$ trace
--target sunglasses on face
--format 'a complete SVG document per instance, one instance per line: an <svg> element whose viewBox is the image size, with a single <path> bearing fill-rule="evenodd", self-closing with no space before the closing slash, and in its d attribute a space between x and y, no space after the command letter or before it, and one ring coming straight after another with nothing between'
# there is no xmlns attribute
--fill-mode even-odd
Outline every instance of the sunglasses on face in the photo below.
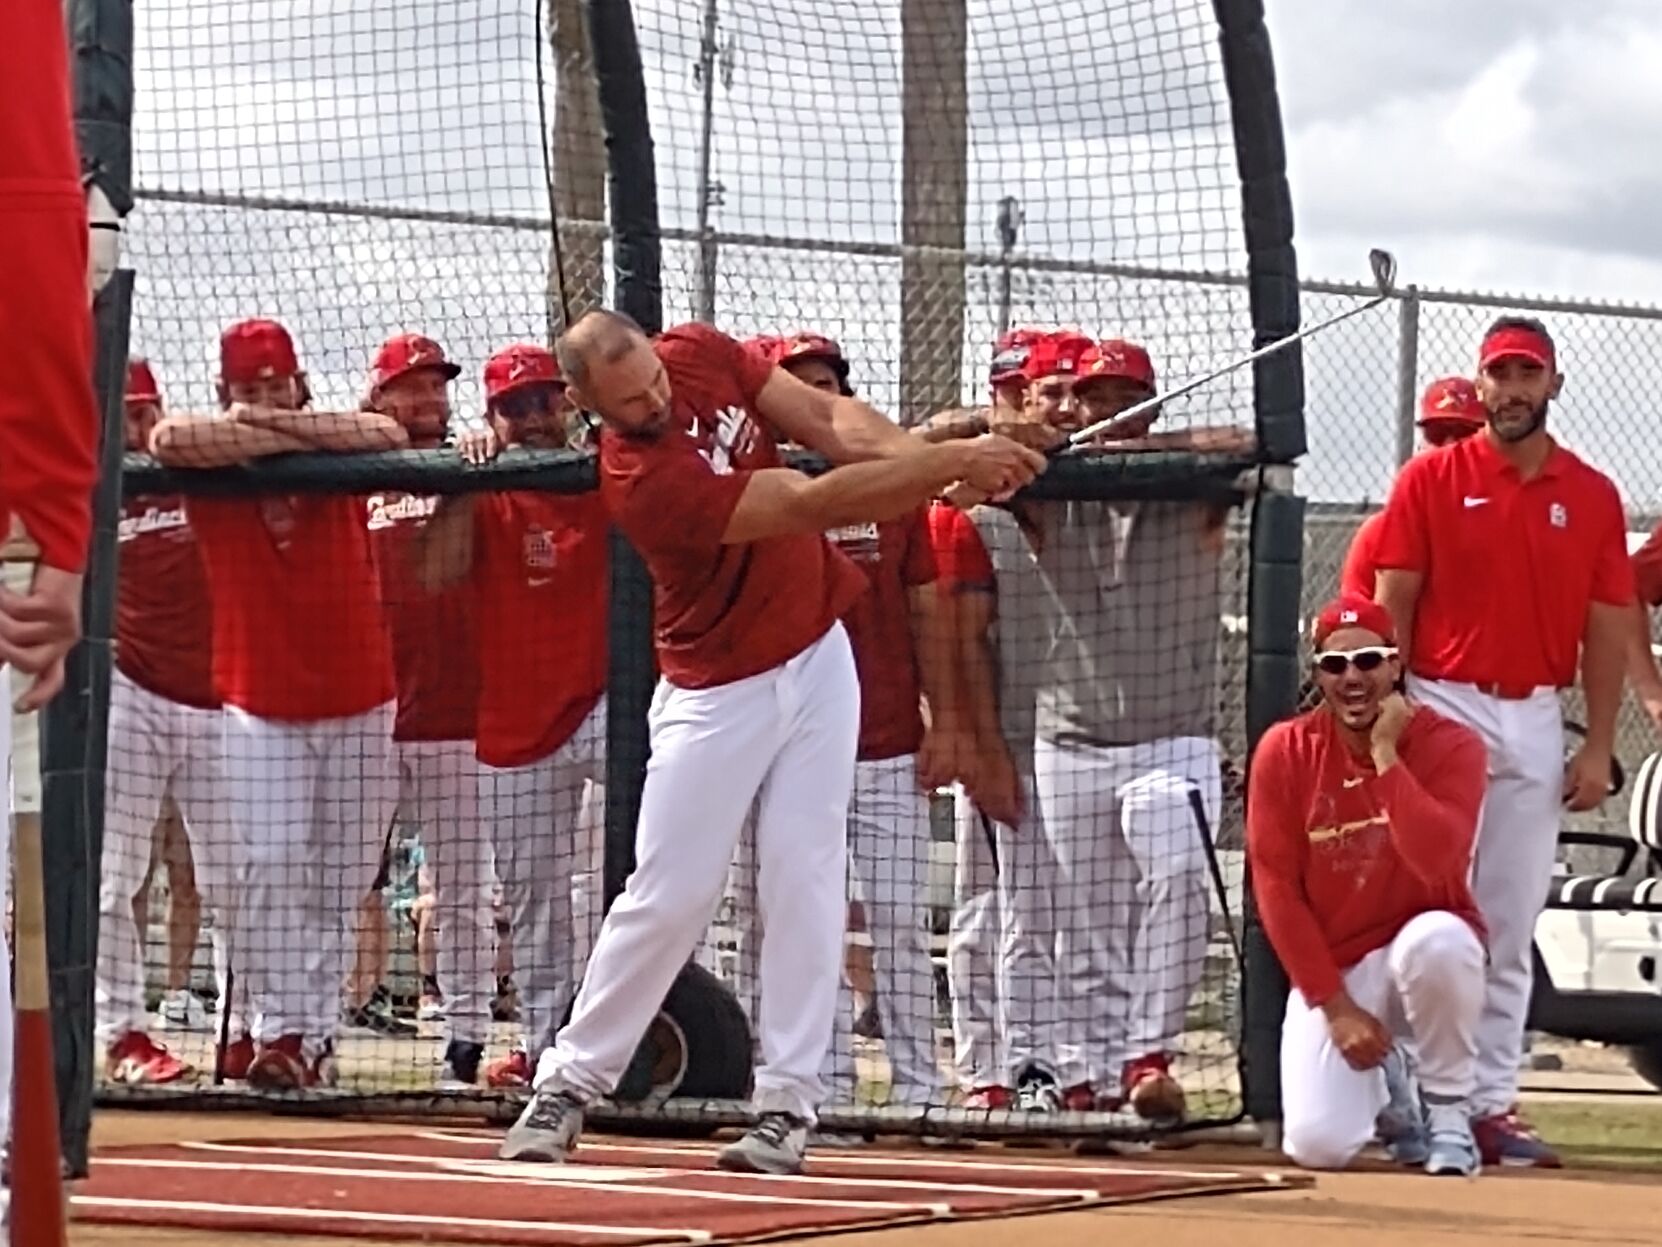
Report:
<svg viewBox="0 0 1662 1247"><path fill-rule="evenodd" d="M1377 669L1389 659L1398 656L1396 647L1374 646L1348 651L1327 651L1316 656L1315 665L1322 673L1341 677L1352 665L1361 673L1368 673Z"/></svg>

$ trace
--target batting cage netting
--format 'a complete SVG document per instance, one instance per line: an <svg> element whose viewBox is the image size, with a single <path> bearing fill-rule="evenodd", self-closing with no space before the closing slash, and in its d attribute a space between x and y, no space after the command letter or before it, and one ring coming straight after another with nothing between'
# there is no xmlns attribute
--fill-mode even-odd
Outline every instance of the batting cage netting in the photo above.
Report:
<svg viewBox="0 0 1662 1247"><path fill-rule="evenodd" d="M634 1L585 5L576 0L222 5L164 0L136 12L135 208L125 223L124 261L136 272L117 617L99 913L97 1034L102 1096L514 1107L567 1013L632 853L654 669L644 571L609 531L595 486L593 421L575 407L547 347L586 308L624 306L649 330L702 320L805 381L860 398L930 438L999 431L1042 445L1081 434L1025 496L827 532L870 584L845 619L861 680L861 732L850 813L842 992L825 1067L828 1131L1138 1133L1240 1118L1243 906L1240 779L1250 735L1294 699L1290 638L1248 624L1297 594L1298 521L1264 539L1265 469L1303 451L1297 351L1130 415L1137 401L1218 369L1298 323L1273 79L1259 5L1231 0ZM759 1065L787 1061L783 1008L823 954L787 883L812 871L767 808L791 798L739 764L683 796L671 909L697 908L701 936L610 1103L614 1115L709 1124L733 1119ZM1278 547L1293 579L1255 583Z"/></svg>

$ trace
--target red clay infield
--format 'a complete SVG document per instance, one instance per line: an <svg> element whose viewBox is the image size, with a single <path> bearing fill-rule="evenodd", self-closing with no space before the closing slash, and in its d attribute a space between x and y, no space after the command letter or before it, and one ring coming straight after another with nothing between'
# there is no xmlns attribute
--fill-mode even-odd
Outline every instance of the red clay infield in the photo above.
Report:
<svg viewBox="0 0 1662 1247"><path fill-rule="evenodd" d="M716 1244L959 1218L982 1218L1183 1196L1284 1187L1301 1181L1288 1175L1132 1163L1042 1163L1004 1158L997 1152L892 1153L823 1147L810 1155L810 1173L800 1177L741 1177L712 1169L714 1146L586 1141L572 1162L560 1167L496 1161L497 1134L431 1130L371 1136L190 1143L102 1149L72 1201L78 1221L534 1247L665 1243Z"/></svg>

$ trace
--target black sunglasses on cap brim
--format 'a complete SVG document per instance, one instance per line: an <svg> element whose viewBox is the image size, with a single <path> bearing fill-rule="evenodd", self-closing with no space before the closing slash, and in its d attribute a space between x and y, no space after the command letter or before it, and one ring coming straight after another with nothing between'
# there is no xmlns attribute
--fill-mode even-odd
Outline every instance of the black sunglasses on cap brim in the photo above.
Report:
<svg viewBox="0 0 1662 1247"><path fill-rule="evenodd" d="M1389 659L1397 656L1397 648L1389 646L1370 646L1348 651L1326 651L1316 655L1313 660L1315 667L1323 673L1335 676L1343 676L1352 665L1361 673L1368 673L1378 669Z"/></svg>

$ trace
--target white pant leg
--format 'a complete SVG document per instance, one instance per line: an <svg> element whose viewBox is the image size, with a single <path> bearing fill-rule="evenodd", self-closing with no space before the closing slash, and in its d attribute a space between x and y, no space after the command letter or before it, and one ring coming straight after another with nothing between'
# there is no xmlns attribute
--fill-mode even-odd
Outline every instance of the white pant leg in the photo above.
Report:
<svg viewBox="0 0 1662 1247"><path fill-rule="evenodd" d="M1007 1059L1000 1031L1000 944L999 863L993 826L980 813L960 784L954 788L955 845L954 906L949 926L947 964L954 1043L954 1063L960 1085L967 1090L1006 1084Z"/></svg>
<svg viewBox="0 0 1662 1247"><path fill-rule="evenodd" d="M856 762L848 825L850 874L858 886L872 948L874 991L892 1078L891 1101L920 1105L936 1099L942 1083L935 1047L935 995L925 907L931 831L929 797L918 787L915 756ZM853 1024L851 999L838 1009L838 1034Z"/></svg>
<svg viewBox="0 0 1662 1247"><path fill-rule="evenodd" d="M405 813L419 824L433 891L433 915L437 975L445 1000L445 1028L448 1039L484 1044L489 1040L494 982L495 931L492 909L492 856L479 808L479 769L472 740L454 741L409 741L397 743Z"/></svg>
<svg viewBox="0 0 1662 1247"><path fill-rule="evenodd" d="M180 760L170 786L182 818L190 847L198 890L210 922L210 942L221 1009L227 1012L227 1030L232 1041L250 1030L251 1018L247 1006L247 988L235 939L241 902L243 858L229 806L224 772L222 711L175 705L171 709Z"/></svg>
<svg viewBox="0 0 1662 1247"><path fill-rule="evenodd" d="M316 930L311 899L322 885L321 845L313 816L314 795L322 766L309 740L309 725L265 720L228 706L222 720L224 779L237 844L244 857L242 894L232 945L241 951L241 976L246 982L255 1040L267 1044L288 1033L303 1034L312 1017L310 1003L317 978L324 971L318 945L325 933Z"/></svg>
<svg viewBox="0 0 1662 1247"><path fill-rule="evenodd" d="M1412 691L1429 705L1479 731L1489 751L1489 778L1479 828L1472 879L1474 895L1487 927L1488 968L1483 1014L1478 1028L1477 1088L1472 1099L1477 1116L1504 1112L1516 1102L1524 1033L1533 980L1534 925L1547 898L1563 812L1564 743L1560 703L1556 693L1546 689L1525 700L1502 700L1482 694L1470 686L1438 681L1413 681Z"/></svg>
<svg viewBox="0 0 1662 1247"><path fill-rule="evenodd" d="M1220 757L1215 741L1185 736L1136 746L1132 766L1136 776L1121 789L1120 812L1125 841L1136 867L1136 910L1130 959L1134 989L1128 1021L1126 1052L1130 1059L1153 1054L1175 1054L1185 1027L1188 1003L1204 972L1210 921L1207 857L1202 838L1206 833L1196 820L1191 794L1199 794L1209 832L1217 829L1222 802Z"/></svg>
<svg viewBox="0 0 1662 1247"><path fill-rule="evenodd" d="M311 724L320 773L315 790L315 820L321 842L323 881L315 897L313 925L326 939L321 977L309 985L311 1019L305 1034L313 1045L332 1041L339 1025L342 991L356 959L360 906L376 879L398 804L398 763L392 739L396 704L389 702L361 714Z"/></svg>
<svg viewBox="0 0 1662 1247"><path fill-rule="evenodd" d="M1417 916L1406 924L1391 943L1388 960L1396 1011L1407 1034L1412 1038L1421 1090L1428 1095L1451 1100L1467 1100L1476 1086L1477 1029L1484 998L1485 951L1477 935L1463 919L1445 911L1430 911Z"/></svg>
<svg viewBox="0 0 1662 1247"><path fill-rule="evenodd" d="M1000 1029L1005 1045L1005 1060L1011 1085L1018 1083L1025 1068L1037 1065L1067 1083L1085 1080L1084 1072L1062 1068L1061 1057L1069 1025L1058 1009L1056 945L1059 925L1058 890L1060 877L1055 850L1038 804L1031 773L1021 777L1025 816L1019 826L992 825L999 861L998 884L999 945L997 968Z"/></svg>
<svg viewBox="0 0 1662 1247"><path fill-rule="evenodd" d="M152 853L154 829L171 776L178 765L169 704L116 671L111 677L103 841L100 865L98 951L95 968L96 1039L107 1047L130 1030L147 1030L145 991L145 935L134 921L133 900L145 882Z"/></svg>
<svg viewBox="0 0 1662 1247"><path fill-rule="evenodd" d="M0 1151L9 1145L13 1090L12 1079L15 1015L12 991L11 956L6 933L10 923L0 923L0 971L0 1008ZM12 872L10 868L12 821L14 804L13 728L11 704L8 698L6 704L0 707L0 756L4 765L4 787L5 817L0 819L0 913L9 913L11 909L10 884ZM0 663L0 690L9 690L11 671Z"/></svg>
<svg viewBox="0 0 1662 1247"><path fill-rule="evenodd" d="M681 689L660 680L649 713L651 746L636 835L636 865L623 891L605 915L569 1021L537 1064L536 1085L553 1084L588 1100L611 1093L671 986L710 922L726 882L741 826L778 749L784 727L777 690L784 667L754 677L707 689Z"/></svg>
<svg viewBox="0 0 1662 1247"><path fill-rule="evenodd" d="M754 1102L758 1112L785 1111L813 1122L823 1094L820 1072L830 1040L841 975L846 912L846 834L860 713L859 692L850 643L840 624L782 670L777 696L782 728L776 753L760 788L756 822L758 912L761 926L759 1028L760 1063L755 1074Z"/></svg>
<svg viewBox="0 0 1662 1247"><path fill-rule="evenodd" d="M1079 1078L1103 1089L1117 1087L1128 1052L1128 1029L1132 1006L1131 943L1138 912L1134 861L1127 844L1120 806L1122 786L1131 778L1129 751L1037 740L1035 750L1036 804L1055 849L1058 869L1057 1009L1066 1019L1060 1063L1070 1079Z"/></svg>

